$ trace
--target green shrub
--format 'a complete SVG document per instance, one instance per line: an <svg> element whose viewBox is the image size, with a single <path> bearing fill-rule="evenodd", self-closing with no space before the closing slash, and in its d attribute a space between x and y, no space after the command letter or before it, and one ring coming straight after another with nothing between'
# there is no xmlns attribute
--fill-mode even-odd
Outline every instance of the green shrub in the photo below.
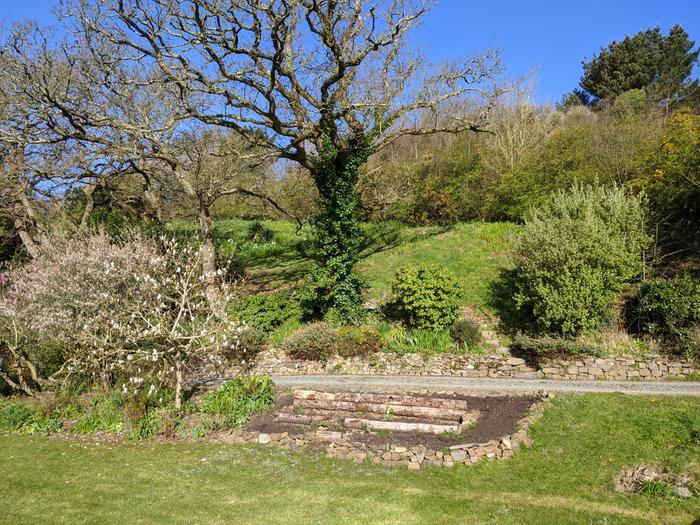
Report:
<svg viewBox="0 0 700 525"><path fill-rule="evenodd" d="M292 359L322 361L326 361L337 349L340 338L337 330L328 324L323 322L319 322L306 325L292 333L283 343L283 349Z"/></svg>
<svg viewBox="0 0 700 525"><path fill-rule="evenodd" d="M579 339L546 336L542 337L532 337L520 334L513 338L513 342L511 346L515 351L542 357L572 356L581 355L585 355L598 356L602 354L601 349L595 345Z"/></svg>
<svg viewBox="0 0 700 525"><path fill-rule="evenodd" d="M23 404L16 402L0 402L0 431L7 432L16 432L21 431L23 426L33 417L33 411L28 407Z"/></svg>
<svg viewBox="0 0 700 525"><path fill-rule="evenodd" d="M115 395L96 396L87 406L81 408L72 430L76 433L81 434L112 433L121 433L124 429L125 425L124 418L122 414L123 403L119 397Z"/></svg>
<svg viewBox="0 0 700 525"><path fill-rule="evenodd" d="M527 215L524 227L515 244L514 293L517 308L527 314L538 332L571 335L596 329L605 319L615 316L614 304L625 284L637 278L643 269L643 252L649 240L643 229L642 199L626 195L620 188L607 189L585 186L576 186L570 190L556 192L545 206L531 210Z"/></svg>
<svg viewBox="0 0 700 525"><path fill-rule="evenodd" d="M275 236L274 231L260 221L256 220L248 225L246 235L247 239L255 243L269 243L275 241Z"/></svg>
<svg viewBox="0 0 700 525"><path fill-rule="evenodd" d="M456 344L461 347L472 348L476 348L483 342L483 338L480 327L478 323L469 319L458 319L453 324L451 328L451 335Z"/></svg>
<svg viewBox="0 0 700 525"><path fill-rule="evenodd" d="M419 328L442 329L450 326L458 316L461 295L459 284L454 274L436 265L425 264L412 267L405 267L398 270L392 288L393 297L391 306L396 316L407 324L408 328Z"/></svg>
<svg viewBox="0 0 700 525"><path fill-rule="evenodd" d="M369 328L352 328L341 331L338 347L338 354L342 357L346 358L359 357L365 357L381 351L385 344L383 336L376 330Z"/></svg>
<svg viewBox="0 0 700 525"><path fill-rule="evenodd" d="M233 348L228 349L223 353L228 361L238 364L248 364L252 363L257 355L267 347L267 337L263 331L256 328L252 327L246 329L239 334L239 344Z"/></svg>
<svg viewBox="0 0 700 525"><path fill-rule="evenodd" d="M633 323L640 331L656 336L662 337L683 351L690 353L697 352L700 348L700 278L687 275L671 279L658 278L645 283L641 288L635 305L630 309Z"/></svg>
<svg viewBox="0 0 700 525"><path fill-rule="evenodd" d="M289 291L281 291L276 293L266 294L260 294L248 296L233 304L230 311L231 316L236 320L243 321L249 325L268 333L273 331L289 320L301 316L301 308L293 292Z"/></svg>
<svg viewBox="0 0 700 525"><path fill-rule="evenodd" d="M202 412L213 415L225 416L230 425L237 426L245 424L253 413L264 410L274 404L274 384L268 376L245 376L233 379L208 395L202 406Z"/></svg>
<svg viewBox="0 0 700 525"><path fill-rule="evenodd" d="M147 409L143 415L130 424L130 430L127 436L128 439L133 440L141 440L150 438L157 434L161 427L161 420L159 411L152 409Z"/></svg>
<svg viewBox="0 0 700 525"><path fill-rule="evenodd" d="M386 351L392 353L404 354L409 353L421 353L426 355L444 353L455 353L458 349L454 346L449 330L417 329L411 330L403 330L394 334L386 346Z"/></svg>
<svg viewBox="0 0 700 525"><path fill-rule="evenodd" d="M50 434L60 432L62 429L62 422L53 414L48 414L41 410L34 410L29 418L25 421L20 430L21 432L31 434Z"/></svg>

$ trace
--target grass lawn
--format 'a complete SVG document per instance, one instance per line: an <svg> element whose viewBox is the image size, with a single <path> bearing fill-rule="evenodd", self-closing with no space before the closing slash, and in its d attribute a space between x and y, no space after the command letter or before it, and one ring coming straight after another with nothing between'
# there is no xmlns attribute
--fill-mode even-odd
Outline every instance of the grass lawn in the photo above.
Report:
<svg viewBox="0 0 700 525"><path fill-rule="evenodd" d="M624 467L647 463L700 474L700 403L697 399L611 395L569 395L553 399L532 431L534 447L519 452L514 459L469 467L409 472L262 447L203 443L112 443L20 435L0 436L0 523L104 523L369 524L571 524L698 524L700 499L666 499L649 495L623 495L613 491L613 478Z"/></svg>
<svg viewBox="0 0 700 525"><path fill-rule="evenodd" d="M387 297L396 271L401 266L423 263L432 263L444 266L455 273L463 286L465 305L488 309L488 288L502 267L507 264L506 251L510 236L517 228L515 224L474 222L457 224L449 227L411 227L395 222L363 225L367 238L358 271L368 284L367 294L370 298L383 299ZM275 232L275 243L256 244L246 240L247 229L251 222L242 220L223 220L215 222L215 234L217 243L224 253L235 254L245 262L251 283L259 288L270 290L299 282L314 267L309 255L311 251L308 226L298 232L294 223L279 221L266 221L264 225ZM172 227L179 231L196 232L196 224L178 223Z"/></svg>

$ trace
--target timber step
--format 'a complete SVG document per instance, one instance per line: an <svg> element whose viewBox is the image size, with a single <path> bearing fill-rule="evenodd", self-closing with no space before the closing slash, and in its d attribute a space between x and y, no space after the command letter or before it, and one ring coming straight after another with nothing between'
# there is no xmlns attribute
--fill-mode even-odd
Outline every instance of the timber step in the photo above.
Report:
<svg viewBox="0 0 700 525"><path fill-rule="evenodd" d="M290 414L295 416L298 415L310 416L309 420L316 421L332 421L341 424L345 418L359 418L391 420L415 423L429 423L456 424L453 419L444 420L428 417L418 417L410 415L403 415L392 413L372 413L363 411L311 408L292 406L281 408L277 415L278 419L290 419L285 416Z"/></svg>
<svg viewBox="0 0 700 525"><path fill-rule="evenodd" d="M312 424L316 422L332 422L350 429L383 430L402 432L421 432L439 434L446 432L457 432L476 421L479 416L478 411L470 410L465 400L436 397L370 393L324 392L309 390L298 390L293 393L293 405L278 412L276 416L279 422L297 424Z"/></svg>

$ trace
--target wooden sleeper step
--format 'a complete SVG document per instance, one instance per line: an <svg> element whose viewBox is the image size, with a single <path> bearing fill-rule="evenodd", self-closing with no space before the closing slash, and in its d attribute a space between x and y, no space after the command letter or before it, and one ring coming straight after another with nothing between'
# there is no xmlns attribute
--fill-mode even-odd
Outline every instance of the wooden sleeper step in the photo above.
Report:
<svg viewBox="0 0 700 525"><path fill-rule="evenodd" d="M348 428L365 428L369 430L384 430L404 432L420 432L436 434L441 434L447 432L455 432L459 430L459 425L451 425L424 423L413 423L397 421L390 421L374 420L358 418L345 418L344 425Z"/></svg>
<svg viewBox="0 0 700 525"><path fill-rule="evenodd" d="M313 399L294 399L294 406L300 408L320 409L353 412L364 412L376 414L397 415L440 420L453 421L460 423L464 415L464 410L418 406L411 406L380 403L317 400Z"/></svg>
<svg viewBox="0 0 700 525"><path fill-rule="evenodd" d="M422 396L413 396L393 394L369 393L335 392L325 392L309 390L296 390L293 394L294 399L334 401L341 401L361 403L389 404L394 405L417 406L459 410L469 410L468 402L464 400Z"/></svg>

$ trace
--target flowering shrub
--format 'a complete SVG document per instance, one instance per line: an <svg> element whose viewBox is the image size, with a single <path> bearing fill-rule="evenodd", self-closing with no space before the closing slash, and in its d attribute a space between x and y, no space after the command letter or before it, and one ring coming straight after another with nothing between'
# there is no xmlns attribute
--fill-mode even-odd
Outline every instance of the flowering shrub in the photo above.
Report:
<svg viewBox="0 0 700 525"><path fill-rule="evenodd" d="M60 236L43 243L40 255L24 266L10 272L9 284L0 297L0 342L5 365L0 366L0 376L11 386L29 392L48 383L64 384L75 377L88 378L111 386L116 384L126 393L156 392L161 387L174 387L178 407L187 373L196 365L205 361L217 364L222 362L222 352L234 350L245 327L224 319L211 308L205 292L211 276L202 276L200 249L162 237L155 241L136 236L118 243L103 233L72 238ZM221 283L221 296L227 301L232 291L231 285ZM58 354L46 355L47 348Z"/></svg>

